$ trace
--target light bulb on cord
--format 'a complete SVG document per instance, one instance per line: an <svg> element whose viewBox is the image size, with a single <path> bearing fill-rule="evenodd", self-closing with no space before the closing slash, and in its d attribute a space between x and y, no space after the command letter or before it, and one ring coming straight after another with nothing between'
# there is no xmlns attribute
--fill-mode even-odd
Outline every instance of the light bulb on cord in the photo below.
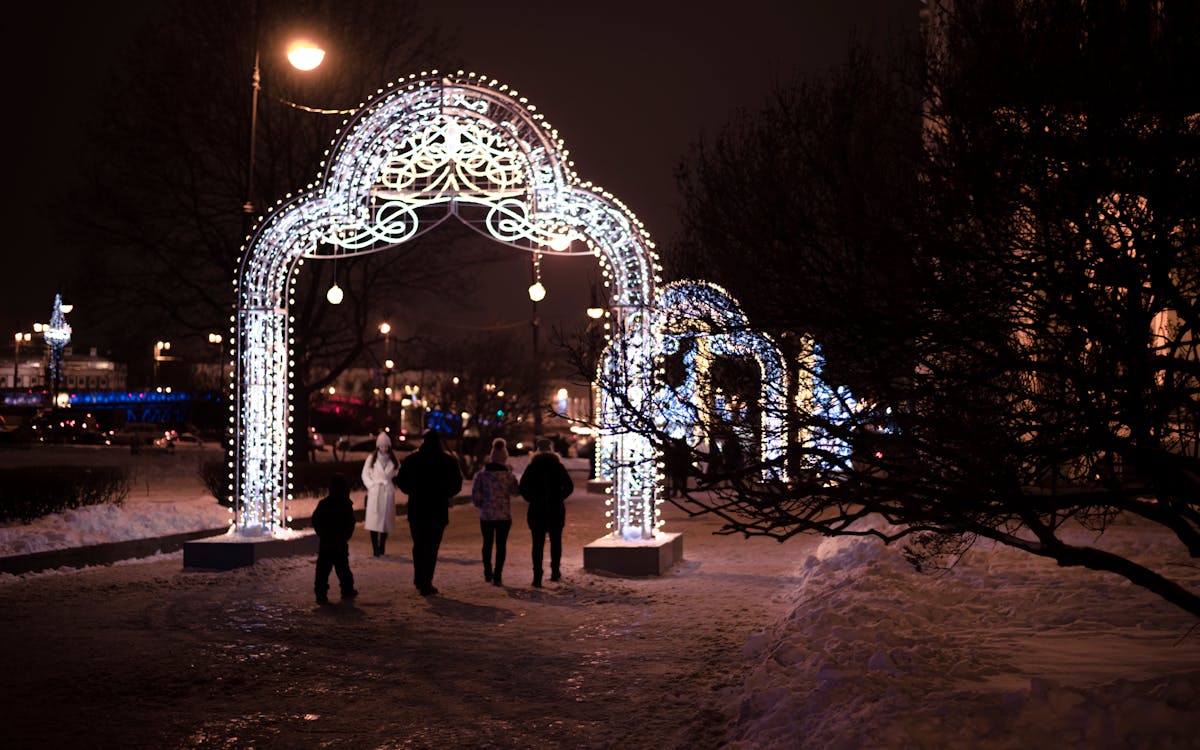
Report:
<svg viewBox="0 0 1200 750"><path fill-rule="evenodd" d="M337 305L343 301L344 293L335 281L328 291L326 296L327 300L330 304Z"/></svg>
<svg viewBox="0 0 1200 750"><path fill-rule="evenodd" d="M343 301L344 295L343 291L338 285L336 280L337 272L337 255L333 255L333 270L332 277L333 281L332 285L327 292L326 297L328 302L333 305L338 305Z"/></svg>

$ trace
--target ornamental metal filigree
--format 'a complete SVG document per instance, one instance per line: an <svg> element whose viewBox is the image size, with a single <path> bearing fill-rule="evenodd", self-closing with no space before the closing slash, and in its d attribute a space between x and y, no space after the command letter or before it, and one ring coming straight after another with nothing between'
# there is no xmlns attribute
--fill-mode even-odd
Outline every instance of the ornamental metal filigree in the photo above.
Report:
<svg viewBox="0 0 1200 750"><path fill-rule="evenodd" d="M376 252L410 240L449 217L457 218L489 237L536 252L592 253L600 264L612 305L609 315L614 328L631 327L641 332L623 351L626 368L650 376L656 344L642 311L653 306L661 268L649 237L631 211L598 188L578 182L556 132L525 101L499 82L461 73L454 76L416 76L383 90L344 125L317 182L262 217L239 262L231 416L234 433L229 489L237 533L248 536L285 532L291 490L287 438L294 411L290 348L289 286L302 259ZM613 528L636 525L652 535L657 525L653 463L647 440L637 435L615 436L609 468L616 508Z"/></svg>

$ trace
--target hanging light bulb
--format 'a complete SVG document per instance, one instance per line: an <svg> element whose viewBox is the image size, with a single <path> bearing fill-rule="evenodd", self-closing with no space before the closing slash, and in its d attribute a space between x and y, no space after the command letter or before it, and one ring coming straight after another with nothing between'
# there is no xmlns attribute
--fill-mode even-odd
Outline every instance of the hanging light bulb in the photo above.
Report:
<svg viewBox="0 0 1200 750"><path fill-rule="evenodd" d="M328 302L333 305L338 305L343 301L344 295L343 291L338 285L336 280L337 276L337 256L335 252L333 259L332 285L327 292L326 297Z"/></svg>

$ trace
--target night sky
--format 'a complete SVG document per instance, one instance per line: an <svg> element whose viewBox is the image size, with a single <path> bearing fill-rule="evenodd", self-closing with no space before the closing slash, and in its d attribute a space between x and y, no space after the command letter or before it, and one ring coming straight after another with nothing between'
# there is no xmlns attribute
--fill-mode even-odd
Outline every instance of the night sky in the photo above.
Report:
<svg viewBox="0 0 1200 750"><path fill-rule="evenodd" d="M916 21L916 0L746 0L736 3L697 2L688 4L616 1L569 5L549 1L500 3L430 0L422 3L429 20L458 35L463 68L503 80L538 107L563 138L581 179L604 187L636 212L660 247L679 229L673 170L692 142L715 133L742 108L755 109L777 82L839 62L852 32L869 39ZM153 4L142 0L106 6L70 0L10 10L8 28L26 44L5 47L9 176L3 222L11 230L4 257L9 271L2 314L7 336L48 317L55 289L67 275L47 258L70 259L72 252L103 252L103 247L64 248L50 207L70 180L73 154L87 145L78 138L93 103L104 97L105 70L116 61ZM548 323L576 318L586 303L587 278L596 274L586 259L561 259L565 266L547 268L548 297L542 311ZM528 259L515 252L494 277L511 291L484 305L486 315L498 322L527 315ZM86 344L86 309L72 315L78 341Z"/></svg>

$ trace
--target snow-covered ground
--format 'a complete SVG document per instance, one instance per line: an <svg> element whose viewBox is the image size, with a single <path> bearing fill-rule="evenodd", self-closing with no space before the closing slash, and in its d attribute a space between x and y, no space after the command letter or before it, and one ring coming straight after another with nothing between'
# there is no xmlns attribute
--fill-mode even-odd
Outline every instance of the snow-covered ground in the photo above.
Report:
<svg viewBox="0 0 1200 750"><path fill-rule="evenodd" d="M451 701L468 701L463 721L483 724L434 729L407 715L409 737L426 737L431 746L517 747L538 736L549 746L604 747L859 748L1200 748L1200 630L1195 619L1113 576L1066 568L1009 550L978 545L950 571L918 575L894 549L861 539L796 539L785 544L710 535L716 524L666 509L668 531L685 531L685 562L665 578L625 580L590 574L580 569L580 546L603 532L601 498L581 493L572 502L565 548L566 584L528 597L527 540L514 529L506 591L483 585L478 576L478 536L469 506L454 508L438 574L444 605L431 605L395 587L395 561L371 560L358 534L352 561L363 592L347 643L376 642L380 619L422 648L389 654L408 670L434 672L453 683ZM55 611L97 610L94 620L117 619L138 643L137 628L169 611L173 624L152 627L150 637L177 653L200 647L218 664L234 646L214 644L226 626L244 649L279 630L276 663L283 674L322 631L308 608L312 560L274 562L250 573L180 575L177 553L113 568L0 577L1 632L44 633L71 653L70 627L53 620ZM156 456L160 463L139 459L134 492L122 508L89 508L0 531L0 555L221 526L229 517L188 473L197 458ZM1106 533L1106 545L1146 560L1168 560L1174 547L1161 531L1133 523L1119 523ZM546 715L581 714L543 725L532 720L534 705L513 706L490 696L496 663L517 665L505 690L520 695L526 678L545 689ZM325 736L324 746L425 747L341 727ZM231 732L254 733L232 719L205 725L193 746L227 747ZM299 713L295 687L261 677L264 713L273 701ZM375 663L349 681L388 681L391 668ZM256 747L284 747L306 734L264 734ZM1177 557L1178 577L1200 586L1195 562ZM6 659L27 659L15 638L5 638ZM475 671L443 664L469 651ZM1 687L13 691L27 686L19 672ZM188 616L215 618L188 631ZM21 664L54 675L55 664ZM238 693L253 689L235 681L222 687ZM139 598L155 604L138 615ZM216 596L221 606L200 606ZM393 543L403 556L407 541Z"/></svg>
<svg viewBox="0 0 1200 750"><path fill-rule="evenodd" d="M746 643L751 669L740 695L741 712L732 748L786 748L802 737L804 748L1028 748L1047 747L1126 748L1200 748L1200 629L1191 617L1114 576L1067 568L1008 549L981 543L951 570L938 575L917 574L895 550L868 540L842 538L823 541L802 567L791 613ZM1163 559L1171 540L1144 525L1118 524L1107 532L1109 546L1143 559ZM1200 571L1178 559L1180 578L1200 585Z"/></svg>

